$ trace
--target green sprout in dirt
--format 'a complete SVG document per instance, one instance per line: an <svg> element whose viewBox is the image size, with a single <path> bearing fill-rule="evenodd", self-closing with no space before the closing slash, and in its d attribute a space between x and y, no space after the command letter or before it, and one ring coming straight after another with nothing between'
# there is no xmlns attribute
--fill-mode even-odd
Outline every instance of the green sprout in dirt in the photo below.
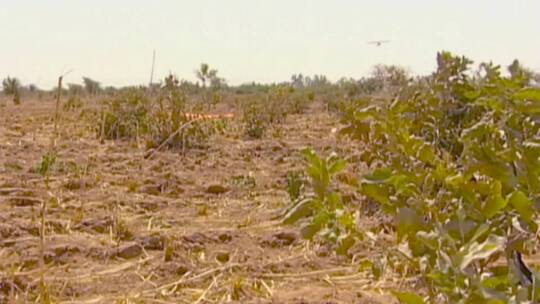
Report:
<svg viewBox="0 0 540 304"><path fill-rule="evenodd" d="M290 171L287 175L287 191L291 200L291 201L295 201L300 198L304 191L306 182L305 177L303 171Z"/></svg>
<svg viewBox="0 0 540 304"><path fill-rule="evenodd" d="M348 251L356 242L361 237L360 233L356 230L356 218L343 201L341 194L334 189L334 180L335 176L346 168L347 164L344 160L340 159L333 155L326 158L320 158L312 149L306 149L302 153L307 163L306 173L309 177L310 181L310 192L304 196L297 193L299 185L295 185L291 192L297 197L292 206L284 215L282 222L289 225L301 221L303 224L301 231L302 236L307 239L313 239L317 237L330 243L335 245L336 254L346 255Z"/></svg>
<svg viewBox="0 0 540 304"><path fill-rule="evenodd" d="M56 163L56 159L57 159L56 153L52 152L49 152L43 155L41 160L35 169L36 173L38 173L41 175L46 177L48 174L53 168Z"/></svg>
<svg viewBox="0 0 540 304"><path fill-rule="evenodd" d="M49 289L46 283L45 278L45 245L46 223L46 219L47 205L46 200L43 200L41 204L40 213L40 255L41 257L40 262L41 266L40 279L40 292L39 296L42 303L52 303L50 297ZM42 159L36 169L36 172L43 176L46 188L50 191L49 180L49 175L55 166L57 157L55 152L49 152L42 156Z"/></svg>

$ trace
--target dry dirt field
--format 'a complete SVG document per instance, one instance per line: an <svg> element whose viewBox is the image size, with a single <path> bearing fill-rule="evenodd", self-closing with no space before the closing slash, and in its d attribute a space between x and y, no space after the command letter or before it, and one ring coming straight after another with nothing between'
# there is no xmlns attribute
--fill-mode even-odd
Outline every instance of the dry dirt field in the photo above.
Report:
<svg viewBox="0 0 540 304"><path fill-rule="evenodd" d="M302 168L301 149L307 146L328 154L337 146L353 149L345 139L338 138L333 131L339 127L339 119L315 105L305 114L289 116L277 134L271 134L260 140L248 140L238 131L240 123L233 119L225 134L211 138L208 150L188 150L186 155L173 151L161 151L151 159L144 159L144 148L135 142L109 141L100 144L88 120L79 117L80 111L61 112L60 135L55 145L57 150L56 166L47 179L34 172L51 145L54 125L54 102L23 101L21 107L9 103L0 109L0 302L24 303L41 301L40 276L44 275L44 282L53 303L379 303L394 303L386 291L406 285L400 278L385 276L375 279L371 272L361 269L362 260L380 260L386 239L376 237L355 248L353 258L341 258L314 243L302 240L298 234L299 228L282 226L278 217L289 204L285 184L288 171ZM44 252L40 247L41 207L46 202ZM365 216L365 227L379 225L376 218Z"/></svg>

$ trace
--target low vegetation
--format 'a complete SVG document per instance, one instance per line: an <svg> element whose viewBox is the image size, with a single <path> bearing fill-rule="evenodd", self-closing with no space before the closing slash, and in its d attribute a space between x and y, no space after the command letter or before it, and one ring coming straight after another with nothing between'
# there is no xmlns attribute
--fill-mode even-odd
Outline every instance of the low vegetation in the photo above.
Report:
<svg viewBox="0 0 540 304"><path fill-rule="evenodd" d="M540 189L540 167L539 119L540 89L532 87L532 75L515 61L509 68L509 77L503 77L499 66L484 62L471 74L469 59L442 52L437 55L438 69L430 76L410 82L402 78L400 89L393 97L375 102L366 99L353 102L343 113L343 134L363 144L362 160L371 168L358 180L358 191L370 200L377 202L383 211L393 217L397 243L395 248L401 255L396 271L402 275L423 278L425 293L396 293L402 303L521 303L540 299L535 279L527 287L515 258L516 252L533 253L538 244L536 236L538 232L536 200ZM337 254L345 254L359 237L354 230L357 219L351 215L351 207L344 205L338 192L328 190L333 174L344 168L344 163L321 159L308 150L308 171L317 197L297 201L283 219L284 223L293 223L303 217L311 218L301 230L305 238L312 238L316 232L323 232L330 244L342 240L336 248ZM507 260L508 268L495 267L500 258Z"/></svg>
<svg viewBox="0 0 540 304"><path fill-rule="evenodd" d="M0 129L0 301L53 303L66 301L136 303L140 302L187 303L333 301L347 303L533 303L540 300L535 261L539 244L540 142L540 77L514 60L506 70L490 62L474 66L470 59L442 51L436 58L437 68L431 75L417 76L398 66L377 65L367 78L330 81L323 76L293 75L288 83L228 85L208 63L196 69L197 84L170 75L149 87L111 88L87 77L61 91L63 111L54 112L51 97L55 93L22 86L15 77L3 80L4 93L18 103L23 91L25 102L19 106L5 105L0 113L4 125ZM523 271L522 256L532 272Z"/></svg>
<svg viewBox="0 0 540 304"><path fill-rule="evenodd" d="M148 149L155 148L164 143L171 148L201 147L207 144L208 139L212 134L219 133L224 127L224 121L199 119L197 115L201 112L195 112L196 105L191 107L187 103L186 95L175 77L171 75L165 79L164 84L156 100L151 99L145 89L130 89L112 98L103 101L102 120L95 123L98 136L103 139L128 139L143 140Z"/></svg>

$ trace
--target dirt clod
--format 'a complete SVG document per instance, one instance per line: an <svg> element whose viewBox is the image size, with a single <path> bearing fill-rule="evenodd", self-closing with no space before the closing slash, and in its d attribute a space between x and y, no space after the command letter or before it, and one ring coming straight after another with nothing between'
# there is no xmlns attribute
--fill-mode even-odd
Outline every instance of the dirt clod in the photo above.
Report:
<svg viewBox="0 0 540 304"><path fill-rule="evenodd" d="M83 230L88 232L93 231L99 233L104 233L108 231L109 227L113 225L113 221L110 217L106 217L104 218L92 219L88 219L81 222L76 228L80 230Z"/></svg>
<svg viewBox="0 0 540 304"><path fill-rule="evenodd" d="M224 233L219 234L218 238L222 243L226 243L230 242L233 238L233 237L232 233L228 232L224 232Z"/></svg>
<svg viewBox="0 0 540 304"><path fill-rule="evenodd" d="M88 188L92 187L92 183L89 180L80 178L75 178L77 179L71 179L67 181L64 185L65 188L72 191L77 190Z"/></svg>
<svg viewBox="0 0 540 304"><path fill-rule="evenodd" d="M156 196L160 195L162 192L162 186L160 185L145 185L141 187L140 192L143 193Z"/></svg>
<svg viewBox="0 0 540 304"><path fill-rule="evenodd" d="M216 184L208 186L206 192L210 194L214 194L217 195L226 193L230 190L228 188L222 185L218 184Z"/></svg>
<svg viewBox="0 0 540 304"><path fill-rule="evenodd" d="M230 260L230 256L229 252L225 252L224 251L216 253L216 260L220 262L221 263L226 263Z"/></svg>
<svg viewBox="0 0 540 304"><path fill-rule="evenodd" d="M303 170L300 150L307 146L326 153L325 147L349 147L346 142L337 144L338 138L327 136L332 128L340 127L334 114L315 108L312 113L290 116L260 139L247 139L243 134L241 119L228 121L224 132L206 139L204 146L186 149L185 154L175 149L163 149L144 160L145 149L136 139L99 140L95 133L104 111L100 102L88 100L81 111L62 112L58 137L53 136L55 101L29 102L16 107L9 105L0 110L0 303L7 302L6 293L16 293L20 303L33 302L40 296L39 280L42 255L40 248L40 202L46 199L45 236L46 283L52 298L59 302L88 302L111 303L125 301L126 296L136 302L149 302L156 299L169 303L191 303L200 298L203 303L239 302L247 303L378 303L357 300L356 291L370 289L362 279L330 285L320 278L345 275L349 273L309 276L310 272L322 272L338 267L355 267L348 261L337 260L334 254L317 255L318 245L303 246L298 227L282 227L277 217L288 205L286 177L289 171ZM56 139L56 167L48 173L48 184L42 175L30 172L40 165L52 138ZM13 133L5 126L16 126L22 130ZM358 255L371 257L363 247ZM228 113L229 105L220 103Z"/></svg>
<svg viewBox="0 0 540 304"><path fill-rule="evenodd" d="M289 246L295 242L298 238L298 234L294 232L281 232L274 234L267 238L262 241L262 245L265 246L269 246L274 248L278 247Z"/></svg>
<svg viewBox="0 0 540 304"><path fill-rule="evenodd" d="M162 273L171 273L175 275L176 276L182 276L192 269L191 268L190 266L184 263L172 261L171 262L167 262L163 263L159 266L157 270Z"/></svg>
<svg viewBox="0 0 540 304"><path fill-rule="evenodd" d="M146 236L138 238L137 243L146 250L163 250L165 241L163 237L159 235L148 235L150 236Z"/></svg>
<svg viewBox="0 0 540 304"><path fill-rule="evenodd" d="M16 196L14 197L9 197L8 200L11 203L16 206L22 207L40 205L42 202L42 200L34 197L22 196Z"/></svg>
<svg viewBox="0 0 540 304"><path fill-rule="evenodd" d="M116 256L125 259L130 259L135 258L141 255L143 251L142 252L142 247L138 244L134 243L132 244L128 244L121 247L117 249L116 254Z"/></svg>

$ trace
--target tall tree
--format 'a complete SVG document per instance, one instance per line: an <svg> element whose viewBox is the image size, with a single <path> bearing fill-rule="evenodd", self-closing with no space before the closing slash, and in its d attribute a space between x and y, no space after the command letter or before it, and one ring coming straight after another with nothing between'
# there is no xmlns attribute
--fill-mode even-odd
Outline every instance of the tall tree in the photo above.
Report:
<svg viewBox="0 0 540 304"><path fill-rule="evenodd" d="M85 89L89 95L95 95L101 91L101 86L100 82L94 80L88 77L83 77L83 81Z"/></svg>
<svg viewBox="0 0 540 304"><path fill-rule="evenodd" d="M301 74L293 74L291 77L291 85L295 88L303 88L305 85L305 80L303 75Z"/></svg>
<svg viewBox="0 0 540 304"><path fill-rule="evenodd" d="M72 95L77 95L77 96L82 94L85 90L88 90L85 87L79 84L68 83L67 85L69 93Z"/></svg>
<svg viewBox="0 0 540 304"><path fill-rule="evenodd" d="M38 85L33 84L29 84L27 87L28 91L32 93L34 93L40 90L39 89L37 86Z"/></svg>
<svg viewBox="0 0 540 304"><path fill-rule="evenodd" d="M201 80L203 88L206 88L207 81L211 83L213 79L217 78L217 73L218 71L214 69L210 69L209 65L206 63L202 63L200 66L199 70L195 70L196 77L200 80Z"/></svg>
<svg viewBox="0 0 540 304"><path fill-rule="evenodd" d="M13 102L16 104L20 104L20 90L21 86L20 81L16 78L12 77L14 78L8 76L8 77L3 80L2 84L4 93L9 96L12 95L13 97Z"/></svg>
<svg viewBox="0 0 540 304"><path fill-rule="evenodd" d="M511 78L516 79L520 79L523 81L528 83L533 77L534 73L530 70L524 67L519 61L519 60L515 59L509 67L508 65L508 71L510 74Z"/></svg>

